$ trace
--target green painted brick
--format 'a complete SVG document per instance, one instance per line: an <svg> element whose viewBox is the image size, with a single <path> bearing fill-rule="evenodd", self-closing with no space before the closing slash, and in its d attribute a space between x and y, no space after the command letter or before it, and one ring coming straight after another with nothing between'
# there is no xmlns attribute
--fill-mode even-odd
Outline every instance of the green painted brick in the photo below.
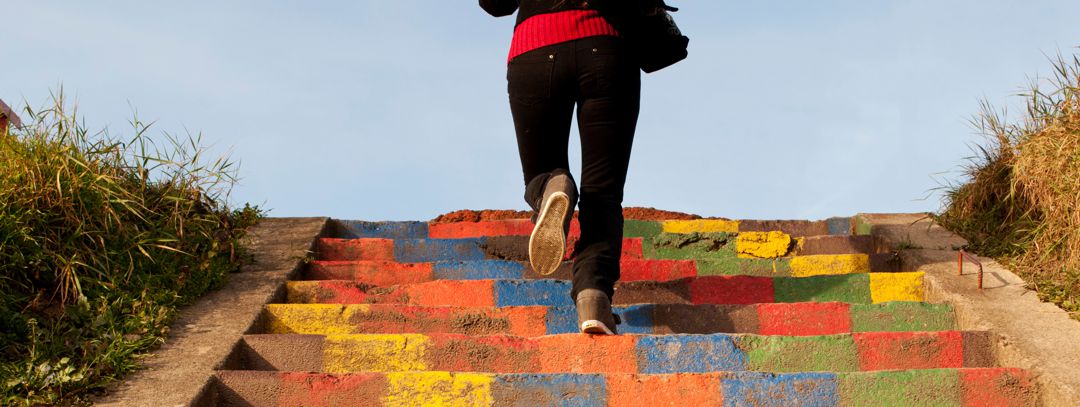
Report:
<svg viewBox="0 0 1080 407"><path fill-rule="evenodd" d="M867 304L872 303L868 274L850 274L846 275L827 275L807 277L782 277L775 279L774 284L775 297L777 302L827 302L832 301L856 304Z"/></svg>
<svg viewBox="0 0 1080 407"><path fill-rule="evenodd" d="M790 259L785 258L777 259L748 259L734 257L736 258L718 259L701 259L697 260L697 265L698 275L702 276L715 275L744 275L770 277L789 276L791 272L790 265Z"/></svg>
<svg viewBox="0 0 1080 407"><path fill-rule="evenodd" d="M842 335L814 336L801 337L797 336L745 336L739 339L739 346L746 354L748 370L771 372L804 372L817 371L840 372L859 371L859 364L857 348L851 334Z"/></svg>
<svg viewBox="0 0 1080 407"><path fill-rule="evenodd" d="M852 328L854 332L911 331L936 331L953 330L957 328L953 309L946 304L936 304L913 302L890 302L879 304L856 304L851 306Z"/></svg>
<svg viewBox="0 0 1080 407"><path fill-rule="evenodd" d="M650 221L632 220L624 220L624 237L633 238L651 238L661 233L662 231L662 224L658 222Z"/></svg>
<svg viewBox="0 0 1080 407"><path fill-rule="evenodd" d="M647 258L666 259L708 259L733 260L737 258L735 250L735 233L698 233L682 234L660 233L652 238L649 245L645 248L645 254Z"/></svg>
<svg viewBox="0 0 1080 407"><path fill-rule="evenodd" d="M872 234L872 225L862 216L856 216L854 219L855 224L854 231L856 235L868 235Z"/></svg>
<svg viewBox="0 0 1080 407"><path fill-rule="evenodd" d="M943 369L932 369L930 370L917 370L843 373L839 374L839 386L841 405L850 406L919 407L962 406L961 381L957 370Z"/></svg>

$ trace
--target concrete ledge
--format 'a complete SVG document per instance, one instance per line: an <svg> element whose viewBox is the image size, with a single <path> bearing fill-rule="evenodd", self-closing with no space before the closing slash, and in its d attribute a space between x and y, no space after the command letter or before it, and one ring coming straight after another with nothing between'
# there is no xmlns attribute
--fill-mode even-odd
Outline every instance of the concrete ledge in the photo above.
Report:
<svg viewBox="0 0 1080 407"><path fill-rule="evenodd" d="M170 335L166 343L142 360L144 368L121 383L108 394L94 401L97 406L186 406L195 403L208 386L215 371L258 318L265 304L283 299L285 281L298 272L302 261L309 253L316 239L321 236L328 218L269 218L263 220L249 231L244 243L253 257L252 262L230 277L225 287L208 294L194 304L181 310L176 321L170 327Z"/></svg>
<svg viewBox="0 0 1080 407"><path fill-rule="evenodd" d="M1080 322L1070 318L1068 313L1052 304L1041 302L1035 292L1027 289L1022 279L992 259L980 258L985 270L985 290L978 290L975 265L966 264L964 276L957 275L957 248L967 242L936 224L924 214L860 214L857 222L868 227L869 232L899 250L906 267L925 271L924 281L927 301L948 303L954 307L960 330L989 330L996 334L995 349L997 358L1003 366L1024 368L1031 371L1040 387L1039 400L1046 406L1080 406L1080 336Z"/></svg>

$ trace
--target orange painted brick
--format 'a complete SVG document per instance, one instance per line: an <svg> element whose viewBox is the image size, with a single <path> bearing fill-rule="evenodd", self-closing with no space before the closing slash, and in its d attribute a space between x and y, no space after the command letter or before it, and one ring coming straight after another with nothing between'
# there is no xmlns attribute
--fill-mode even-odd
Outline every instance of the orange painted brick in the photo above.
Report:
<svg viewBox="0 0 1080 407"><path fill-rule="evenodd" d="M320 238L315 246L320 260L379 260L394 261L394 241L390 239L376 239L370 238L354 239Z"/></svg>
<svg viewBox="0 0 1080 407"><path fill-rule="evenodd" d="M806 336L838 334L851 332L852 322L849 310L850 304L840 302L812 303L764 303L757 306L760 331L760 335L775 335Z"/></svg>
<svg viewBox="0 0 1080 407"><path fill-rule="evenodd" d="M530 235L534 226L528 219L515 219L511 220L468 222L460 222L429 224L428 231L428 238L434 238L453 239L483 237L488 236L526 236Z"/></svg>
<svg viewBox="0 0 1080 407"><path fill-rule="evenodd" d="M335 406L339 405L362 406L378 406L382 404L378 400L387 392L387 381L385 375L377 373L356 373L340 375L317 373L281 372L280 377L282 385L277 402L277 406Z"/></svg>
<svg viewBox="0 0 1080 407"><path fill-rule="evenodd" d="M606 376L608 406L617 407L641 407L664 406L680 407L685 406L723 406L723 397L720 385L720 375L715 374L624 375L613 374Z"/></svg>
<svg viewBox="0 0 1080 407"><path fill-rule="evenodd" d="M402 286L402 290L408 298L408 303L415 305L438 306L496 306L496 301L494 291L494 280L441 280L406 286Z"/></svg>
<svg viewBox="0 0 1080 407"><path fill-rule="evenodd" d="M859 354L860 370L899 370L945 368L959 368L963 366L963 343L962 334L957 331L944 331L940 332L877 332L852 334Z"/></svg>
<svg viewBox="0 0 1080 407"><path fill-rule="evenodd" d="M315 261L311 263L306 274L306 278L316 280L351 280L376 285L387 285L406 284L433 281L433 265L429 263L400 263L395 261L377 260L362 260L360 261Z"/></svg>
<svg viewBox="0 0 1080 407"><path fill-rule="evenodd" d="M980 369L960 369L961 383L963 390L963 405L971 407L992 406L1017 406L1015 407L1037 405L1037 386L1027 370L1013 368L984 368Z"/></svg>
<svg viewBox="0 0 1080 407"><path fill-rule="evenodd" d="M608 336L602 335L556 335L537 338L540 349L540 372L547 373L637 373L637 365L635 351L636 337L625 335Z"/></svg>

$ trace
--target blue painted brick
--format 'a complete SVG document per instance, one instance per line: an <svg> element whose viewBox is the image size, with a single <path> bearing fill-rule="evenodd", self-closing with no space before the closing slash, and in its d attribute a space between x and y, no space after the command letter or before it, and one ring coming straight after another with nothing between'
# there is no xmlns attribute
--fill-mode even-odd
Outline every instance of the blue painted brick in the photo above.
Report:
<svg viewBox="0 0 1080 407"><path fill-rule="evenodd" d="M751 406L755 407L784 406L822 407L839 405L838 380L836 374L824 373L806 373L780 374L741 372L721 380L721 386L725 406Z"/></svg>
<svg viewBox="0 0 1080 407"><path fill-rule="evenodd" d="M577 317L576 308L572 306L566 306L562 307L549 307L545 319L547 334L551 335L555 334L578 333L579 329L577 322Z"/></svg>
<svg viewBox="0 0 1080 407"><path fill-rule="evenodd" d="M434 263L433 270L435 279L450 280L472 280L495 279L523 279L525 265L519 262L500 260L480 260L478 261L447 261Z"/></svg>
<svg viewBox="0 0 1080 407"><path fill-rule="evenodd" d="M471 239L411 239L395 240L394 255L396 261L406 263L414 263L448 261L477 261L486 258L481 246L484 241L483 237Z"/></svg>
<svg viewBox="0 0 1080 407"><path fill-rule="evenodd" d="M419 239L426 238L428 234L428 224L425 222L417 222L413 221L403 222L376 222L345 220L338 221L340 227L340 238L375 238L398 239Z"/></svg>
<svg viewBox="0 0 1080 407"><path fill-rule="evenodd" d="M834 217L826 219L827 228L830 235L852 235L851 217Z"/></svg>
<svg viewBox="0 0 1080 407"><path fill-rule="evenodd" d="M573 306L570 296L571 283L567 281L555 280L498 280L495 284L496 305L500 307L511 306Z"/></svg>
<svg viewBox="0 0 1080 407"><path fill-rule="evenodd" d="M598 374L500 374L492 386L492 392L497 406L534 406L538 405L568 407L602 406L607 404L606 395L606 382L603 376Z"/></svg>
<svg viewBox="0 0 1080 407"><path fill-rule="evenodd" d="M651 304L640 304L621 307L615 307L614 312L619 315L622 320L622 324L618 325L618 330L620 334L650 334L654 333L653 311L655 307Z"/></svg>
<svg viewBox="0 0 1080 407"><path fill-rule="evenodd" d="M746 369L746 355L737 348L731 336L722 334L711 335L672 335L644 336L638 340L636 349L639 372L660 374L673 373L699 373L723 371L742 371Z"/></svg>

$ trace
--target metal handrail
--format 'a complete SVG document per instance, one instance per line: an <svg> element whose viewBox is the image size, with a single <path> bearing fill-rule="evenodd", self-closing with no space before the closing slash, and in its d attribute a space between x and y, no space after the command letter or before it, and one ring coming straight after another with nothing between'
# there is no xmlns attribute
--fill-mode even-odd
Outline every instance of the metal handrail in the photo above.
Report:
<svg viewBox="0 0 1080 407"><path fill-rule="evenodd" d="M983 266L976 256L968 253L965 250L961 249L958 252L958 275L963 275L963 265L965 258L978 266L978 287L981 291L984 287L983 283L984 279L984 271Z"/></svg>

